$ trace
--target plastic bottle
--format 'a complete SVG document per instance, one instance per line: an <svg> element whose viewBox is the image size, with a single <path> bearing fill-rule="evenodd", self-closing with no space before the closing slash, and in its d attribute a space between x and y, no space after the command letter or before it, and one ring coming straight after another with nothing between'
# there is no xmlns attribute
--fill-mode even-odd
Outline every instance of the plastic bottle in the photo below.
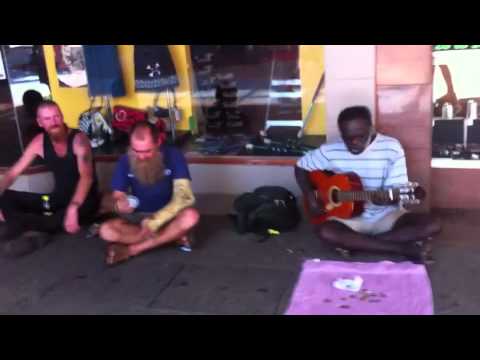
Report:
<svg viewBox="0 0 480 360"><path fill-rule="evenodd" d="M49 195L42 195L42 200L43 214L46 216L50 216L54 213L51 210L51 206L50 199Z"/></svg>
<svg viewBox="0 0 480 360"><path fill-rule="evenodd" d="M189 124L190 130L193 136L198 134L198 124L195 117L194 116L190 116L189 119Z"/></svg>

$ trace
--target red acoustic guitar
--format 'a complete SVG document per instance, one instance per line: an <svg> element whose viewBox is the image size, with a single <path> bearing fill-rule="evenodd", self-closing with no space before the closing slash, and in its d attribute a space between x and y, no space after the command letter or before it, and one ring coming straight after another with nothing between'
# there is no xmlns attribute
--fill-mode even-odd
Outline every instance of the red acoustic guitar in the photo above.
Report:
<svg viewBox="0 0 480 360"><path fill-rule="evenodd" d="M411 182L405 185L388 190L368 191L364 190L360 179L358 175L354 173L334 174L321 171L313 171L309 173L309 178L315 189L315 197L321 199L325 205L326 214L318 216L312 216L307 201L305 201L306 210L310 217L313 224L319 224L331 217L337 217L346 219L360 215L363 211L365 202L370 201L377 195L386 195L389 199L399 201L405 204L417 204L424 199L426 194L424 189L417 183Z"/></svg>

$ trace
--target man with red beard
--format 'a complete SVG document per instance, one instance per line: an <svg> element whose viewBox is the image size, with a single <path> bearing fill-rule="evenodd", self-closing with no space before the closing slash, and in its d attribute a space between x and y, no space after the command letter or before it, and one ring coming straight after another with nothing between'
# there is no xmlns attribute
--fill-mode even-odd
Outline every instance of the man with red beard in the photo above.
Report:
<svg viewBox="0 0 480 360"><path fill-rule="evenodd" d="M192 207L195 200L191 189L190 176L186 161L182 153L174 147L163 144L158 128L146 121L135 124L131 132L128 153L119 159L112 178L112 184L114 208L120 217L106 222L102 224L99 231L101 238L108 242L106 262L110 265L121 262L146 251L168 243L175 242L187 249L191 246L188 235L199 220L199 213Z"/></svg>
<svg viewBox="0 0 480 360"><path fill-rule="evenodd" d="M25 150L22 156L6 173L0 182L0 220L6 227L2 247L3 254L9 256L21 256L40 248L48 242L49 236L18 236L40 231L38 235L55 233L63 229L68 233L73 234L79 231L81 225L88 222L97 211L99 203L97 188L97 182L90 143L86 135L77 130L69 129L64 122L63 115L58 105L52 101L44 101L37 107L37 122L43 132L35 136ZM53 173L55 184L53 192L49 194L40 194L7 190L31 163L38 156L43 158L47 169Z"/></svg>

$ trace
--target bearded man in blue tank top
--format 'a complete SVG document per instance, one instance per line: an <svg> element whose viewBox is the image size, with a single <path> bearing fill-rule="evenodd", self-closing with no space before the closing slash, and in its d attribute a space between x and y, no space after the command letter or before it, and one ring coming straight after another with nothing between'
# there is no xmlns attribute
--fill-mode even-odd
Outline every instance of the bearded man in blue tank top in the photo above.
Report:
<svg viewBox="0 0 480 360"><path fill-rule="evenodd" d="M99 197L97 191L97 181L90 142L85 134L73 129L68 128L64 122L62 111L54 101L44 101L37 107L37 123L44 131L33 138L18 161L8 170L0 182L0 221L5 229L3 236L0 236L2 254L8 256L19 256L27 254L45 245L51 237L45 236L64 230L72 235L80 231L80 226L88 222L98 209L99 203ZM24 172L37 156L43 159L48 171L53 173L55 183L53 191L48 194L40 194L8 190L18 177ZM31 236L32 232L36 232L37 236ZM39 231L44 236L38 236Z"/></svg>

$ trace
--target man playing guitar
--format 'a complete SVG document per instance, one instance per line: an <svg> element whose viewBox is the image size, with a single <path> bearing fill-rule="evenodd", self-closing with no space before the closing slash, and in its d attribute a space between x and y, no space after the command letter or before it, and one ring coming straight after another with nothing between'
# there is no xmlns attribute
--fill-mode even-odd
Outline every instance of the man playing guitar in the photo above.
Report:
<svg viewBox="0 0 480 360"><path fill-rule="evenodd" d="M314 225L315 232L319 238L333 245L344 253L354 250L400 254L416 262L425 262L429 255L429 244L432 236L440 232L440 223L427 214L416 214L408 212L397 199L392 198L392 191L374 191L391 189L408 183L406 163L404 151L398 140L375 132L369 109L362 106L355 106L344 109L338 116L338 125L343 141L323 145L319 148L308 153L299 160L295 168L296 179L304 194L309 213L313 217L327 214L329 207L322 198L316 195L316 190L310 178L311 172L318 170L329 171L338 174L354 172L360 179L364 189L373 193L371 200L365 203L363 211L360 215L347 219L331 216L326 221Z"/></svg>

